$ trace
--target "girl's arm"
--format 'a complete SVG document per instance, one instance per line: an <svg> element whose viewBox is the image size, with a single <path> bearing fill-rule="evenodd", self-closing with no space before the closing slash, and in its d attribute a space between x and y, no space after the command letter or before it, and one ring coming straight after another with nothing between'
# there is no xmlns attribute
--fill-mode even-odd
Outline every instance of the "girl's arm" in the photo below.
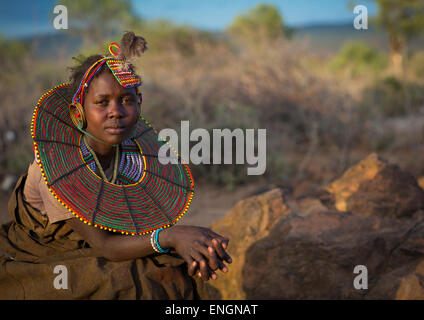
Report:
<svg viewBox="0 0 424 320"><path fill-rule="evenodd" d="M225 250L228 245L228 239L221 236L206 228L187 226L172 226L174 227L163 229L159 234L159 242L162 248L174 248L179 255L188 263L188 274L192 277L198 268L201 277L206 281L211 277L215 280L217 276L214 271L220 269L225 272L228 270L222 261L231 263L231 259ZM138 235L134 236L122 235L95 228L84 223L76 218L66 220L72 229L82 236L94 249L98 250L99 254L105 258L112 261L120 261L133 259L146 256L155 253L151 245L150 239L150 235Z"/></svg>

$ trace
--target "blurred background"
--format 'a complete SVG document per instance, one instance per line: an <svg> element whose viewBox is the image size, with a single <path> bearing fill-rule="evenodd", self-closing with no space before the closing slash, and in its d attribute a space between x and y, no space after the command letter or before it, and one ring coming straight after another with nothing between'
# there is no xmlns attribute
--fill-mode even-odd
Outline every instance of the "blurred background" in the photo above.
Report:
<svg viewBox="0 0 424 320"><path fill-rule="evenodd" d="M190 131L196 128L267 129L267 169L263 176L247 176L247 165L191 165L197 190L187 221L207 225L222 215L243 197L280 185L295 196L309 192L341 175L347 168L373 152L409 171L418 178L424 175L424 127L424 0L389 0L361 1L329 0L267 1L245 0L223 1L166 0L154 1L121 0L1 1L0 16L0 111L0 159L1 215L7 220L6 206L9 194L18 176L25 172L33 157L30 124L33 109L42 93L58 84L68 81L70 67L76 63L72 58L98 53L106 55L108 42L119 41L124 31L132 31L146 38L149 49L135 66L143 81L143 115L158 129L173 128L180 132L180 120L190 120ZM54 8L58 3L68 8L69 29L57 31L53 26ZM354 18L353 7L359 4L367 6L369 18L367 30L356 30L353 25Z"/></svg>

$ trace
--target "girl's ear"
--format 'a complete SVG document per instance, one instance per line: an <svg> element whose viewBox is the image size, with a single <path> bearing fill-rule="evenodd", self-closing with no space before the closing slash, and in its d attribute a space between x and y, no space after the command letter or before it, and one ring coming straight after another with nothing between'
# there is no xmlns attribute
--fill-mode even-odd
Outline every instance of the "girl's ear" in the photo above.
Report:
<svg viewBox="0 0 424 320"><path fill-rule="evenodd" d="M75 105L74 104L70 104L69 107L69 111L70 113L76 115L74 116L78 117L78 111Z"/></svg>
<svg viewBox="0 0 424 320"><path fill-rule="evenodd" d="M72 121L77 127L80 126L83 128L87 127L86 126L86 121L83 108L81 104L77 102L74 104L70 104L69 106L69 110L70 116Z"/></svg>

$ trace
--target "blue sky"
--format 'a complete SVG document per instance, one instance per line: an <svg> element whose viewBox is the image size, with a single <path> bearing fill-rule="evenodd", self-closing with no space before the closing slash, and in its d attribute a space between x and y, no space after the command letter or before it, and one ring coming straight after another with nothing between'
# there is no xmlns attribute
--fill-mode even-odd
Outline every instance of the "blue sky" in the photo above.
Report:
<svg viewBox="0 0 424 320"><path fill-rule="evenodd" d="M178 23L192 25L202 29L211 30L219 30L224 28L239 14L261 3L273 4L279 9L286 24L293 27L314 24L326 24L351 23L354 17L353 13L348 7L348 0L229 0L132 0L135 11L141 18L150 19L165 18ZM24 36L54 31L50 16L57 1L53 0L0 0L0 33L8 37ZM366 4L370 17L376 13L376 7L372 2L364 0L362 4Z"/></svg>

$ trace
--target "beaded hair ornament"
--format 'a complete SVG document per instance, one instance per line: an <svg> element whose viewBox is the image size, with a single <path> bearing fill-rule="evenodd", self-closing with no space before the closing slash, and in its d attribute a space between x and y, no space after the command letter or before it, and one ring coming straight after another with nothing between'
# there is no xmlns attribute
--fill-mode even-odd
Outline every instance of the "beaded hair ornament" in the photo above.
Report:
<svg viewBox="0 0 424 320"><path fill-rule="evenodd" d="M106 63L109 68L116 79L121 86L125 88L130 88L137 87L141 85L141 80L139 76L135 74L133 69L132 69L131 65L122 60L118 59L120 52L120 48L118 44L113 41L109 46L110 55L105 56L98 60L86 71L76 92L73 97L72 102L74 104L78 103L82 104L84 92L97 72L99 71L102 65ZM141 93L137 89L137 94L141 97ZM118 49L114 52L113 48Z"/></svg>

